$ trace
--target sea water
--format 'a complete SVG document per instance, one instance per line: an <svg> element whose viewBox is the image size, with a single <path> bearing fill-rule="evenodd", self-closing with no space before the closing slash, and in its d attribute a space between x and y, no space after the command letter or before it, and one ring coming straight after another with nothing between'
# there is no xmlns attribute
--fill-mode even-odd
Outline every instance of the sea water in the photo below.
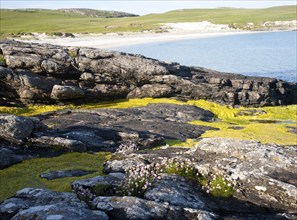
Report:
<svg viewBox="0 0 297 220"><path fill-rule="evenodd" d="M267 32L224 36L205 38L185 40L143 44L124 47L113 48L113 49L125 52L139 54L149 57L165 61L177 62L183 65L204 67L210 69L224 72L237 73L250 76L258 76L271 77L293 82L297 82L297 31L286 31L284 32Z"/></svg>

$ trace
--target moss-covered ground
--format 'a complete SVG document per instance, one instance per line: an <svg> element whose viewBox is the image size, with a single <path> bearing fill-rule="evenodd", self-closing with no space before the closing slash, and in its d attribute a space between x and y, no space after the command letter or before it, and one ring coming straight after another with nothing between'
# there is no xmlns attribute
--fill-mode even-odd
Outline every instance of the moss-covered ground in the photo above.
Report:
<svg viewBox="0 0 297 220"><path fill-rule="evenodd" d="M152 99L154 98L145 98L143 99L117 100L117 101L86 104L78 106L72 105L57 106L53 105L41 106L30 106L22 108L12 107L0 107L0 113L8 113L26 116L33 116L47 112L65 109L89 109L112 108L128 108L145 106L154 103L167 103L183 105L193 105L210 111L214 113L216 120L211 122L206 122L198 120L190 122L192 124L209 126L219 128L219 130L209 130L202 135L202 138L209 137L219 137L232 138L244 140L252 140L259 141L263 143L273 143L283 145L297 145L297 135L289 131L288 126L293 127L297 127L297 105L283 106L252 108L244 108L246 107L235 108L228 106L224 106L211 102L203 100L192 100L184 102L166 98ZM174 146L184 146L186 147L193 146L198 142L192 139L188 139L185 143L178 140L168 140L167 143Z"/></svg>
<svg viewBox="0 0 297 220"><path fill-rule="evenodd" d="M30 187L43 188L51 189L57 191L71 191L71 183L76 180L88 178L99 175L103 175L102 170L104 161L108 160L110 156L110 153L101 152L99 153L90 154L88 153L68 153L57 157L47 158L38 158L27 160L15 165L5 169L0 170L0 202L14 195L16 191L26 187ZM43 179L39 177L41 173L46 173L52 171L67 170L71 170L74 169L80 169L90 171L95 171L97 172L80 177L69 177L52 180Z"/></svg>
<svg viewBox="0 0 297 220"><path fill-rule="evenodd" d="M159 98L161 99L144 98L144 99L121 100L110 102L104 102L88 104L78 106L72 105L57 106L53 105L41 106L29 106L24 108L10 107L0 107L0 113L8 113L26 116L32 116L48 112L66 109L89 109L112 108L127 108L145 106L152 103L167 103L183 105L193 105L210 111L214 113L216 120L208 122L197 120L189 123L196 125L204 125L219 128L219 130L208 130L201 137L220 137L259 141L263 143L273 143L283 145L297 145L297 135L290 132L288 126L293 127L297 127L297 105L272 107L250 108L235 108L227 106L223 106L215 103L203 100L192 100L183 102L172 99ZM98 175L102 175L102 166L104 161L108 159L109 153L98 153L94 154L82 153L68 153L58 157L48 158L38 158L25 161L0 171L0 201L14 195L17 190L26 187L38 187L47 188L59 191L70 191L70 183L77 179L90 177ZM40 179L39 175L49 171L66 170L75 169L94 170L97 172L81 177L64 178L53 180ZM199 140L189 139L184 142L177 140L167 140L167 144L174 146L193 147ZM229 195L231 192L228 188L225 192Z"/></svg>

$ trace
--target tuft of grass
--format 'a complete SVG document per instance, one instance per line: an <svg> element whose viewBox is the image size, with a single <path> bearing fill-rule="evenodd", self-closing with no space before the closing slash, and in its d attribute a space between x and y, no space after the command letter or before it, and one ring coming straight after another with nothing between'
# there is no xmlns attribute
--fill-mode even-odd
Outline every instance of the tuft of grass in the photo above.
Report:
<svg viewBox="0 0 297 220"><path fill-rule="evenodd" d="M172 147L178 147L191 148L193 147L198 143L200 142L194 139L186 139L185 141L179 140L168 139L164 141L167 142L165 143Z"/></svg>
<svg viewBox="0 0 297 220"><path fill-rule="evenodd" d="M0 55L0 63L6 64L6 61L3 55Z"/></svg>
<svg viewBox="0 0 297 220"><path fill-rule="evenodd" d="M0 170L0 182L1 186L0 191L0 202L12 196L19 190L26 187L32 187L45 188L57 191L64 191L71 192L71 183L76 180L88 178L93 177L99 175L103 175L103 163L110 158L110 153L101 152L93 154L83 153L70 153L64 154L60 156L51 158L37 158L23 161L23 162L2 170ZM65 170L71 170L73 169L81 169L90 171L97 170L97 172L80 177L69 177L52 180L48 180L40 178L40 174L52 171Z"/></svg>
<svg viewBox="0 0 297 220"><path fill-rule="evenodd" d="M235 192L233 188L229 182L225 180L224 179L222 176L220 176L213 180L212 180L210 184L212 189L211 194L212 195L216 197L223 197L227 198L228 197L232 197L234 193Z"/></svg>

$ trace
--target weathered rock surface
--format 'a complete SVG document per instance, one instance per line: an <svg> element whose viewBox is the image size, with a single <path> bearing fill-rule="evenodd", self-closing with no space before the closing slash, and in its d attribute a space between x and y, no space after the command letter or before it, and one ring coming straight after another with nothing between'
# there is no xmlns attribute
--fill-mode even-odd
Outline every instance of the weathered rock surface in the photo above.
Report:
<svg viewBox="0 0 297 220"><path fill-rule="evenodd" d="M201 173L206 176L211 175L221 176L230 182L234 188L234 193L233 198L223 199L216 198L208 194L197 185L191 183L176 175L162 174L144 194L144 198L159 203L164 203L184 209L205 210L221 217L228 217L236 219L246 218L257 219L296 219L297 190L296 174L297 166L295 159L297 152L296 147L283 147L276 145L261 144L258 142L219 138L202 139L199 144L191 150L166 148L152 151L148 150L135 152L131 154L123 156L123 160L117 159L105 163L105 172L124 172L128 169L137 166L134 164L147 164L155 162L159 162L165 158L176 158L190 160ZM122 158L117 152L113 158Z"/></svg>
<svg viewBox="0 0 297 220"><path fill-rule="evenodd" d="M16 193L16 196L7 200L0 205L0 218L3 219L67 219L104 219L108 220L108 216L104 212L100 211L94 211L90 210L86 204L78 199L74 193L55 192L50 190L41 189L25 188Z"/></svg>
<svg viewBox="0 0 297 220"><path fill-rule="evenodd" d="M32 118L19 116L9 115L0 115L0 139L12 142L21 143L24 139L29 137L31 136L33 132L41 131L46 129L46 126L36 118Z"/></svg>
<svg viewBox="0 0 297 220"><path fill-rule="evenodd" d="M252 141L243 141L231 139L213 138L215 139L203 139L195 149L191 149L188 153L195 157L201 157L201 155L207 155L204 164L197 164L199 169L207 170L207 172L222 173L229 179L237 183L239 191L234 197L242 200L249 201L255 204L268 208L272 208L276 210L287 210L294 213L297 209L297 165L296 161L297 153L296 147L283 147L275 145L265 145Z"/></svg>
<svg viewBox="0 0 297 220"><path fill-rule="evenodd" d="M52 112L38 116L40 118L24 117L19 117L11 115L6 115L0 116L0 123L4 124L0 128L0 137L6 141L19 143L18 150L7 148L5 144L0 148L5 148L3 155L9 155L9 159L5 157L0 163L5 167L21 161L29 157L20 157L19 155L29 154L34 157L35 156L27 149L35 151L74 152L97 151L115 151L121 144L134 143L143 149L164 145L166 139L177 139L184 140L188 138L197 138L208 129L214 129L209 127L191 125L186 122L198 119L208 121L213 120L214 115L210 112L193 106L188 106L169 104L152 104L145 107L132 108L128 109L110 109L88 110L64 110L56 112ZM47 129L45 124L51 125L52 129ZM31 127L29 127L23 122L28 122ZM10 119L9 123L6 118ZM34 155L39 156L39 154Z"/></svg>
<svg viewBox="0 0 297 220"><path fill-rule="evenodd" d="M36 102L46 103L44 104L68 101L79 103L83 101L93 101L111 99L151 97L179 97L193 99L204 99L231 105L269 105L292 104L296 103L297 97L297 84L270 78L249 77L241 75L222 73L197 67L190 67L182 66L176 63L168 63L162 62L137 55L89 48L69 48L51 45L27 43L12 41L1 41L0 46L0 51L4 56L7 65L0 67L0 88L1 103L6 105Z"/></svg>
<svg viewBox="0 0 297 220"><path fill-rule="evenodd" d="M120 186L125 176L122 173L121 175L117 174L108 174L110 175L102 176L98 176L91 178L81 180L77 180L72 183L72 189L76 188L81 187L85 189L89 189L94 195L101 196L110 195L114 194L115 189L113 188Z"/></svg>

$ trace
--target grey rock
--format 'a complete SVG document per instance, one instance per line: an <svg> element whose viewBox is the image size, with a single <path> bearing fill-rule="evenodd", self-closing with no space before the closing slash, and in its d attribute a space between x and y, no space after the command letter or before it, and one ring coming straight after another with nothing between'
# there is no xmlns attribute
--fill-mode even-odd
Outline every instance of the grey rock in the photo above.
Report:
<svg viewBox="0 0 297 220"><path fill-rule="evenodd" d="M83 90L78 87L73 86L69 86L55 85L52 90L51 94L51 98L53 99L62 100L67 100L76 99L84 97L85 93Z"/></svg>
<svg viewBox="0 0 297 220"><path fill-rule="evenodd" d="M110 173L119 172L123 173L131 167L136 166L140 166L138 165L144 164L144 162L138 158L125 158L127 159L119 160L111 160L104 163L104 168L103 168L105 173Z"/></svg>
<svg viewBox="0 0 297 220"><path fill-rule="evenodd" d="M145 192L144 197L145 199L150 200L157 202L167 202L171 205L182 207L197 209L205 209L207 206L207 202L203 197L203 192L198 190L198 187L195 187L185 180L177 175L172 175L164 174L159 179L155 181L150 189Z"/></svg>
<svg viewBox="0 0 297 220"><path fill-rule="evenodd" d="M22 85L21 80L13 80L7 77L0 81L1 87L6 88L3 92L4 102L19 101L24 103L33 102L41 102L47 104L51 102L67 100L76 103L78 98L82 101L108 100L113 99L149 97L179 97L187 99L204 99L230 105L260 106L296 104L297 96L297 84L270 78L251 77L227 73L223 73L199 67L187 67L175 63L163 62L142 56L90 48L67 48L53 45L28 43L12 41L1 41L0 48L7 62L7 69L11 72L10 76L18 75L18 68L31 79L46 79L38 85L46 84L53 79L58 80L55 85L68 85L67 80L75 81L74 85L79 85L81 90L72 91L68 88L68 94L59 98L53 93L51 101L51 90ZM53 78L40 75L50 74Z"/></svg>
<svg viewBox="0 0 297 220"><path fill-rule="evenodd" d="M203 163L197 165L197 169L206 171L206 174L210 172L215 173L219 173L231 182L238 186L238 192L235 193L235 198L253 203L263 207L272 208L276 210L285 210L292 211L297 209L297 189L296 185L297 169L297 164L295 159L297 155L297 151L295 147L283 147L276 145L263 144L253 141L244 141L231 139L217 138L211 138L209 139L204 139L193 149L189 150L188 154L199 157L198 155L204 155L205 158L212 158L210 159L205 159Z"/></svg>
<svg viewBox="0 0 297 220"><path fill-rule="evenodd" d="M69 67L65 65L61 64L58 63L52 60L43 60L41 64L42 69L47 73L52 74L56 74L63 73L67 72Z"/></svg>
<svg viewBox="0 0 297 220"><path fill-rule="evenodd" d="M0 169L1 169L5 168L22 161L26 157L19 155L15 154L12 150L4 148L0 148Z"/></svg>
<svg viewBox="0 0 297 220"><path fill-rule="evenodd" d="M60 171L53 171L41 174L40 177L43 178L50 180L61 178L68 177L84 176L85 175L96 172L96 171L77 170L62 170Z"/></svg>
<svg viewBox="0 0 297 220"><path fill-rule="evenodd" d="M18 143L22 142L25 138L29 137L32 133L34 128L34 124L30 118L22 117L23 116L5 115L0 115L0 138L6 140Z"/></svg>
<svg viewBox="0 0 297 220"><path fill-rule="evenodd" d="M92 206L96 209L103 211L107 213L111 219L119 219L124 220L128 219L132 220L133 219L137 220L160 219L171 219L166 215L169 211L169 206L167 205L149 201L134 197L97 197L92 201ZM177 212L174 213L177 214Z"/></svg>
<svg viewBox="0 0 297 220"><path fill-rule="evenodd" d="M57 150L68 151L80 152L84 152L86 151L86 147L85 144L79 141L66 138L59 137L43 136L39 136L41 137L31 138L30 141L33 145L37 147L42 148Z"/></svg>
<svg viewBox="0 0 297 220"><path fill-rule="evenodd" d="M150 97L154 98L163 97L168 97L173 93L173 89L169 86L164 84L153 84L149 85L145 85L139 88L139 87L133 90L128 94L127 98L139 98Z"/></svg>
<svg viewBox="0 0 297 220"><path fill-rule="evenodd" d="M36 206L20 211L14 216L13 216L12 220L25 219L34 219L55 220L61 220L74 219L83 220L88 219L93 220L102 219L107 220L109 219L107 215L103 212L98 211L94 211L87 209L79 209L76 207L65 207L63 203L60 204L58 203L53 205Z"/></svg>
<svg viewBox="0 0 297 220"><path fill-rule="evenodd" d="M90 210L85 203L79 200L74 193L55 192L50 190L42 189L24 188L16 193L15 197L5 200L0 206L0 217L11 219L36 219L58 218L57 214L62 219L100 219L101 216L103 220L104 219L108 219L105 213Z"/></svg>
<svg viewBox="0 0 297 220"><path fill-rule="evenodd" d="M74 189L80 187L91 190L91 192L97 196L100 196L111 195L115 194L115 188L121 185L123 180L123 176L117 175L108 175L104 176L98 176L91 178L81 180L77 180L72 183L72 188Z"/></svg>

